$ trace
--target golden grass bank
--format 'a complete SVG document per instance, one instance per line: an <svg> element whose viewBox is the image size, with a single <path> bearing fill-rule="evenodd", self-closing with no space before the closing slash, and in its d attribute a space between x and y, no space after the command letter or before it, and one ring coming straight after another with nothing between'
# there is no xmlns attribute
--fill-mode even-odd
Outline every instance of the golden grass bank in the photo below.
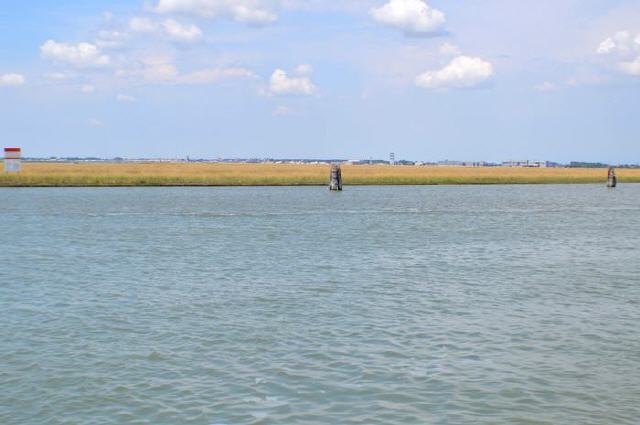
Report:
<svg viewBox="0 0 640 425"><path fill-rule="evenodd" d="M20 174L0 174L0 187L65 187L122 186L319 186L328 184L330 166L317 164L185 163L24 163ZM443 185L466 184L554 184L607 183L607 169L570 168L474 167L400 166L376 165L342 165L343 185ZM619 169L618 174L620 183L640 183L640 169Z"/></svg>

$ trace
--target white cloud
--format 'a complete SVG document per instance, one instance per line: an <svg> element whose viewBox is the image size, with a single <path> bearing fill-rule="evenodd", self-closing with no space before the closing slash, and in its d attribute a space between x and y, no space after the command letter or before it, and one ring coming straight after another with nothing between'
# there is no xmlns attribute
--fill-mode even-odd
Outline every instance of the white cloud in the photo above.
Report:
<svg viewBox="0 0 640 425"><path fill-rule="evenodd" d="M58 62L67 63L78 67L93 66L102 66L107 65L111 62L109 56L103 54L96 45L89 43L70 44L66 43L59 43L53 40L49 40L40 47L42 57Z"/></svg>
<svg viewBox="0 0 640 425"><path fill-rule="evenodd" d="M89 84L85 84L81 86L80 89L83 93L92 93L96 90L95 86Z"/></svg>
<svg viewBox="0 0 640 425"><path fill-rule="evenodd" d="M273 73L270 79L270 86L269 90L271 94L280 95L294 94L297 95L314 95L317 91L317 87L312 82L308 76L290 77L283 69L276 69Z"/></svg>
<svg viewBox="0 0 640 425"><path fill-rule="evenodd" d="M170 81L175 80L178 75L177 68L172 64L167 63L163 64L154 64L146 66L142 71L142 75L145 80L153 82Z"/></svg>
<svg viewBox="0 0 640 425"><path fill-rule="evenodd" d="M640 76L640 56L631 62L624 62L620 63L620 66L623 71L628 74L636 76Z"/></svg>
<svg viewBox="0 0 640 425"><path fill-rule="evenodd" d="M177 69L173 62L173 58L171 55L159 54L148 54L138 59L138 63L134 63L128 68L122 68L115 71L115 76L119 78L140 78L146 81L154 83L163 82L170 82L175 81L179 74Z"/></svg>
<svg viewBox="0 0 640 425"><path fill-rule="evenodd" d="M194 42L199 40L203 37L203 33L201 29L197 26L192 24L188 25L184 25L172 19L167 19L162 23L162 27L164 31L170 38L181 41L188 42Z"/></svg>
<svg viewBox="0 0 640 425"><path fill-rule="evenodd" d="M129 26L130 30L136 33L148 34L161 33L174 40L185 42L195 42L201 40L203 36L202 30L196 24L183 24L173 19L166 19L161 23L157 23L148 18L142 17L134 17L129 20Z"/></svg>
<svg viewBox="0 0 640 425"><path fill-rule="evenodd" d="M98 38L95 42L98 48L116 48L121 47L124 41L128 38L128 33L114 30L112 31L103 30L99 32Z"/></svg>
<svg viewBox="0 0 640 425"><path fill-rule="evenodd" d="M26 81L25 77L19 74L3 74L5 75L0 75L0 86L19 86L23 85Z"/></svg>
<svg viewBox="0 0 640 425"><path fill-rule="evenodd" d="M280 0L279 3L283 8L290 10L299 10L309 12L344 12L358 14L361 12L363 4L371 3L371 0L344 0L338 1L316 0Z"/></svg>
<svg viewBox="0 0 640 425"><path fill-rule="evenodd" d="M379 23L401 29L407 33L412 33L416 34L425 33L432 33L438 31L445 22L445 17L444 13L431 7L424 0L390 0L385 5L370 10L370 15Z"/></svg>
<svg viewBox="0 0 640 425"><path fill-rule="evenodd" d="M259 77L254 72L248 69L237 67L200 69L185 74L181 74L176 66L171 62L169 58L161 56L155 57L152 56L144 59L138 68L117 70L116 76L122 78L141 78L146 81L153 83L194 84L213 84L224 80L237 79L254 79Z"/></svg>
<svg viewBox="0 0 640 425"><path fill-rule="evenodd" d="M476 86L489 79L493 74L493 68L492 64L479 58L464 56L458 56L442 69L438 70L428 71L418 76L415 81L418 86L430 89L467 88Z"/></svg>
<svg viewBox="0 0 640 425"><path fill-rule="evenodd" d="M129 27L132 31L140 33L150 33L155 32L158 28L157 24L148 18L140 17L134 17L129 20Z"/></svg>
<svg viewBox="0 0 640 425"><path fill-rule="evenodd" d="M90 126L94 128L99 128L104 126L104 123L100 120L96 119L92 119L88 121L89 126Z"/></svg>
<svg viewBox="0 0 640 425"><path fill-rule="evenodd" d="M629 31L619 31L614 35L603 40L599 45L597 49L598 54L606 57L614 62L617 67L623 72L635 76L640 76L640 33L635 35Z"/></svg>
<svg viewBox="0 0 640 425"><path fill-rule="evenodd" d="M199 70L182 76L178 78L178 82L189 84L203 84L214 83L225 79L244 78L257 78L254 72L250 70L242 68L215 68L211 69Z"/></svg>
<svg viewBox="0 0 640 425"><path fill-rule="evenodd" d="M129 95L119 94L116 96L116 100L119 102L126 103L132 103L136 101L135 97Z"/></svg>
<svg viewBox="0 0 640 425"><path fill-rule="evenodd" d="M208 18L212 18L225 17L240 22L252 24L262 24L272 22L276 20L277 16L266 6L264 1L258 0L159 0L154 10L159 13L179 13L190 14Z"/></svg>
<svg viewBox="0 0 640 425"><path fill-rule="evenodd" d="M140 62L145 65L157 65L170 64L174 62L175 58L174 54L167 52L159 52L153 53L146 54L139 58Z"/></svg>
<svg viewBox="0 0 640 425"><path fill-rule="evenodd" d="M444 56L457 56L461 54L459 47L451 43L447 42L444 42L439 48L439 53Z"/></svg>
<svg viewBox="0 0 640 425"><path fill-rule="evenodd" d="M609 54L617 47L611 36L600 43L599 48L598 46L597 53L600 54Z"/></svg>
<svg viewBox="0 0 640 425"><path fill-rule="evenodd" d="M597 50L598 54L606 55L614 53L623 55L631 53L640 49L640 43L636 43L632 35L629 31L619 31L613 36L607 38L601 42ZM638 37L640 37L639 33Z"/></svg>
<svg viewBox="0 0 640 425"><path fill-rule="evenodd" d="M58 72L53 72L55 73L48 73L43 75L43 77L49 80L60 81L62 81L74 78L75 77L71 74Z"/></svg>

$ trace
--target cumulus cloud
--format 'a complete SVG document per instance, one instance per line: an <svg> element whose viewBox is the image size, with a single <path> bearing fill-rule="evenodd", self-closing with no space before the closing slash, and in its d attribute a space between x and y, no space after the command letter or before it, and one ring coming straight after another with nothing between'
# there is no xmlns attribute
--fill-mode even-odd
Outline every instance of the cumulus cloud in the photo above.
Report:
<svg viewBox="0 0 640 425"><path fill-rule="evenodd" d="M415 83L420 87L431 89L468 88L476 86L488 80L493 74L493 68L492 64L480 58L464 56L458 56L442 69L438 70L427 71L416 78Z"/></svg>
<svg viewBox="0 0 640 425"><path fill-rule="evenodd" d="M635 61L627 62L622 62L620 65L621 69L628 74L636 76L640 76L640 55L639 57L634 60Z"/></svg>
<svg viewBox="0 0 640 425"><path fill-rule="evenodd" d="M0 86L19 86L23 85L26 81L25 77L19 74L15 74L13 73L11 74L0 74Z"/></svg>
<svg viewBox="0 0 640 425"><path fill-rule="evenodd" d="M171 81L175 80L178 76L178 71L174 64L167 63L162 64L152 64L145 66L141 73L140 73L145 80L152 82L156 82Z"/></svg>
<svg viewBox="0 0 640 425"><path fill-rule="evenodd" d="M400 29L409 34L421 34L437 32L445 22L445 17L444 13L431 7L424 0L389 0L386 4L380 7L371 9L370 14L374 20L382 24Z"/></svg>
<svg viewBox="0 0 640 425"><path fill-rule="evenodd" d="M128 34L125 32L115 30L111 31L105 30L100 31L97 39L95 43L98 48L108 49L109 48L117 48L122 46L124 42L128 37Z"/></svg>
<svg viewBox="0 0 640 425"><path fill-rule="evenodd" d="M279 3L284 9L309 12L344 12L357 14L361 12L363 3L364 4L372 2L369 0L344 0L338 1L316 0L279 0Z"/></svg>
<svg viewBox="0 0 640 425"><path fill-rule="evenodd" d="M171 56L161 54L159 55L150 54L139 58L139 62L130 64L130 67L116 70L115 76L119 78L140 78L143 80L154 83L163 82L170 82L175 80L179 74Z"/></svg>
<svg viewBox="0 0 640 425"><path fill-rule="evenodd" d="M206 84L218 82L225 79L244 78L256 78L256 74L250 70L242 68L214 68L212 69L198 70L182 76L178 78L178 82L189 84Z"/></svg>
<svg viewBox="0 0 640 425"><path fill-rule="evenodd" d="M628 31L619 31L614 35L603 40L599 45L597 51L598 54L605 55L615 53L621 55L623 55L640 51L640 33L634 40L634 35Z"/></svg>
<svg viewBox="0 0 640 425"><path fill-rule="evenodd" d="M609 37L600 43L599 48L598 46L597 53L600 54L608 54L613 51L616 47L616 44L611 37Z"/></svg>
<svg viewBox="0 0 640 425"><path fill-rule="evenodd" d="M55 73L48 73L43 75L43 77L49 80L60 81L68 80L74 78L74 75L67 73L57 72L53 72Z"/></svg>
<svg viewBox="0 0 640 425"><path fill-rule="evenodd" d="M598 54L606 57L613 61L620 70L630 75L640 76L640 33L634 34L629 31L619 31L614 35L603 40L599 45L596 51Z"/></svg>
<svg viewBox="0 0 640 425"><path fill-rule="evenodd" d="M149 18L141 17L134 17L129 20L129 28L133 33L148 34L162 34L173 40L184 42L195 42L201 40L203 36L203 32L197 25L191 24L183 24L173 19L167 19L160 23L155 22Z"/></svg>
<svg viewBox="0 0 640 425"><path fill-rule="evenodd" d="M273 73L270 79L270 85L269 90L271 94L278 95L305 95L309 96L317 93L317 87L314 85L309 76L301 76L295 77L289 76L283 69L276 69Z"/></svg>
<svg viewBox="0 0 640 425"><path fill-rule="evenodd" d="M133 32L144 33L150 33L154 32L158 29L158 25L150 19L143 17L134 17L129 20L129 27Z"/></svg>
<svg viewBox="0 0 640 425"><path fill-rule="evenodd" d="M97 46L93 44L84 42L77 44L59 43L53 40L49 40L40 47L42 57L58 62L65 63L80 67L95 66L102 66L110 64L110 57L103 54Z"/></svg>
<svg viewBox="0 0 640 425"><path fill-rule="evenodd" d="M159 13L181 13L195 15L207 18L215 18L222 17L249 24L263 24L275 21L277 17L265 4L263 0L159 0L154 10Z"/></svg>
<svg viewBox="0 0 640 425"><path fill-rule="evenodd" d="M132 69L123 69L116 72L116 76L122 78L140 78L145 81L152 83L193 84L214 84L225 80L238 79L255 79L259 77L252 71L246 68L236 67L199 69L185 74L179 72L178 68L167 58L163 57L150 57L143 60L139 67Z"/></svg>
<svg viewBox="0 0 640 425"><path fill-rule="evenodd" d="M123 94L119 94L116 96L116 100L119 102L124 103L132 103L136 101L135 97L128 95Z"/></svg>
<svg viewBox="0 0 640 425"><path fill-rule="evenodd" d="M178 22L173 19L167 19L162 23L162 27L166 35L173 39L186 42L194 42L199 40L203 37L203 33L199 27L192 24L188 25L184 25Z"/></svg>

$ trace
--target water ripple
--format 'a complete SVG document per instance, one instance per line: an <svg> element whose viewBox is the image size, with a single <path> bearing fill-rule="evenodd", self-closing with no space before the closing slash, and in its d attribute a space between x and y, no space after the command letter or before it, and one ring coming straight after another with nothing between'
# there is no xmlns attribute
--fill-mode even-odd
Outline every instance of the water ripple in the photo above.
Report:
<svg viewBox="0 0 640 425"><path fill-rule="evenodd" d="M5 224L0 259L0 424L426 424L635 424L640 416L640 252L640 186L624 185L616 192L588 185L572 186L350 188L340 195L318 188L164 188L0 190L0 220Z"/></svg>

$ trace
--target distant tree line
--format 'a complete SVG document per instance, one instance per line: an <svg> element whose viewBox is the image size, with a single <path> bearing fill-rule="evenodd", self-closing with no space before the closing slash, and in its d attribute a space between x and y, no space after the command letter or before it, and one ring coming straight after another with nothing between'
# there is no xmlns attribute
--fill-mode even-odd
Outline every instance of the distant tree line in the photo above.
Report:
<svg viewBox="0 0 640 425"><path fill-rule="evenodd" d="M570 162L569 167L570 168L606 168L610 166L607 164L596 162Z"/></svg>

